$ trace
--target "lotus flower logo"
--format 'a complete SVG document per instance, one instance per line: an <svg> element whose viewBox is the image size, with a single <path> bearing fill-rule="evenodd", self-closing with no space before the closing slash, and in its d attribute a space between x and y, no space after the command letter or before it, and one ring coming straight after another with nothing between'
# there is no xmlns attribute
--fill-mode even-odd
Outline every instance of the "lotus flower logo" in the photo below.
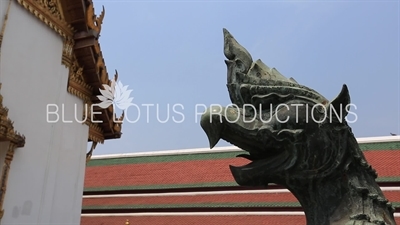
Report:
<svg viewBox="0 0 400 225"><path fill-rule="evenodd" d="M115 77L111 82L111 86L107 85L108 84L103 84L104 90L100 89L101 95L97 95L97 97L101 102L100 104L99 102L99 107L103 108L107 108L112 104L114 108L116 107L122 110L126 110L129 106L133 105L132 103L133 97L130 97L132 90L128 90L128 85L124 86L121 81L116 82L117 76L115 76Z"/></svg>

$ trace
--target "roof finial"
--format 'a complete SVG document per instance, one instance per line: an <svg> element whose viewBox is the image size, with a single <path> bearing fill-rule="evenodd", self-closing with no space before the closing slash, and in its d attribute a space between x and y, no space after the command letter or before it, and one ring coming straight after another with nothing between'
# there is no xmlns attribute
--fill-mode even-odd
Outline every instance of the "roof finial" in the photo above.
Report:
<svg viewBox="0 0 400 225"><path fill-rule="evenodd" d="M130 225L129 220L128 218L125 223L125 225Z"/></svg>

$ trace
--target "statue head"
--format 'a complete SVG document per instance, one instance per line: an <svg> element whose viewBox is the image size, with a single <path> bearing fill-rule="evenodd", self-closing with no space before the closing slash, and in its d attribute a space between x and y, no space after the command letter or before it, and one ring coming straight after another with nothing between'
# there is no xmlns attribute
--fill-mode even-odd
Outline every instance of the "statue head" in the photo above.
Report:
<svg viewBox="0 0 400 225"><path fill-rule="evenodd" d="M266 185L273 182L283 184L293 181L307 180L332 176L334 171L345 170L354 163L361 164L368 166L347 123L345 118L350 112L350 97L347 85L343 86L338 96L330 101L314 90L299 84L292 78L286 78L274 68L269 68L260 59L254 62L249 52L237 42L228 31L224 28L224 53L226 57L227 73L227 85L232 105L224 107L215 106L208 109L202 116L201 125L206 133L210 143L210 148L214 147L221 138L248 152L240 156L251 160L249 164L239 167L231 167L232 174L239 185Z"/></svg>

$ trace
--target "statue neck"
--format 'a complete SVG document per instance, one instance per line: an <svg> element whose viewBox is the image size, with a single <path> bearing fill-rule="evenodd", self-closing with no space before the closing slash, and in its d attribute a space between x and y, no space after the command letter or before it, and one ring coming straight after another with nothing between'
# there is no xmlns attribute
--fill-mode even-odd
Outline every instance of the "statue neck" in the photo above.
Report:
<svg viewBox="0 0 400 225"><path fill-rule="evenodd" d="M287 188L295 195L301 204L305 212L307 221L307 225L336 225L355 224L354 221L368 221L372 224L382 224L395 225L392 206L385 198L380 188L377 184L374 177L364 168L349 168L349 170L340 177L317 180L313 180L305 182L296 182L292 184L286 184Z"/></svg>

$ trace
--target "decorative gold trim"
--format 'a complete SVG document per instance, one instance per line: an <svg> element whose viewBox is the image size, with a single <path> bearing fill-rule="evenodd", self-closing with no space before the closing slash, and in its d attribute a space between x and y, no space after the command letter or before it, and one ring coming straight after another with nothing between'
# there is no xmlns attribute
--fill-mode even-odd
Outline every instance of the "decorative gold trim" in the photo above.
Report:
<svg viewBox="0 0 400 225"><path fill-rule="evenodd" d="M96 148L97 144L97 142L92 142L92 145L90 150L86 155L86 162L87 164L90 160L94 150Z"/></svg>
<svg viewBox="0 0 400 225"><path fill-rule="evenodd" d="M101 51L95 53L98 55L96 65L96 71L100 76L100 80L102 84L109 84L109 79L107 70L105 64L103 56ZM97 50L96 47L95 50Z"/></svg>
<svg viewBox="0 0 400 225"><path fill-rule="evenodd" d="M124 117L125 112L123 111L121 116L114 121L114 125L113 128L115 132L121 132L122 128L122 125ZM115 113L115 117L116 119L116 115Z"/></svg>
<svg viewBox="0 0 400 225"><path fill-rule="evenodd" d="M66 39L68 38L72 38L74 33L72 27L68 23L64 21L57 5L54 0L50 0L46 1L42 0L38 1L39 0L17 0L18 3L47 25L48 26L55 31L60 35ZM53 6L54 3L57 6Z"/></svg>
<svg viewBox="0 0 400 225"><path fill-rule="evenodd" d="M43 6L46 9L55 17L61 20L63 20L62 14L61 14L58 2L55 0L35 0L35 2L37 2Z"/></svg>
<svg viewBox="0 0 400 225"><path fill-rule="evenodd" d="M73 50L74 44L75 44L73 39L71 38L66 38L63 43L62 60L62 64L69 68L72 66L73 60L73 55L74 57Z"/></svg>
<svg viewBox="0 0 400 225"><path fill-rule="evenodd" d="M0 33L0 53L1 55L1 50L2 42L5 31L6 26L8 19L8 15L9 13L12 0L9 0L9 4L8 4L6 12L3 23Z"/></svg>
<svg viewBox="0 0 400 225"><path fill-rule="evenodd" d="M14 130L13 123L8 117L8 108L3 106L2 102L3 98L1 94L0 95L0 141L9 141L13 143L18 147L23 147L25 144L25 137L19 133ZM0 90L1 88L1 83L0 85Z"/></svg>
<svg viewBox="0 0 400 225"><path fill-rule="evenodd" d="M1 173L0 188L0 219L4 216L4 211L3 207L5 195L6 194L8 177L12 160L14 155L15 149L18 147L23 147L25 144L25 136L22 135L14 130L13 123L8 117L8 108L3 106L3 97L0 93L0 141L9 141L8 149L6 155ZM1 48L9 13L12 0L10 0L8 5L2 27L0 33L0 56L1 54ZM0 90L1 88L1 82L0 84Z"/></svg>
<svg viewBox="0 0 400 225"><path fill-rule="evenodd" d="M3 206L7 183L11 162L13 158L14 152L17 147L23 147L25 144L25 136L22 135L14 130L13 123L8 117L8 108L4 107L2 102L3 98L0 93L0 141L10 141L3 166L3 169L1 173L0 188L0 220L4 213ZM1 90L1 83L0 88Z"/></svg>
<svg viewBox="0 0 400 225"><path fill-rule="evenodd" d="M104 143L104 133L102 129L97 123L93 123L89 121L89 140L100 143Z"/></svg>
<svg viewBox="0 0 400 225"><path fill-rule="evenodd" d="M17 146L13 143L11 141L8 147L8 148L3 166L1 175L0 194L0 219L3 217L4 213L3 205L6 191L8 178L11 162L12 161L15 149Z"/></svg>
<svg viewBox="0 0 400 225"><path fill-rule="evenodd" d="M94 3L90 0L86 12L86 22L89 28L90 28L95 31L99 34L101 30L102 21L103 21L105 14L105 9L103 5L102 10L102 11L99 16L96 16L93 4Z"/></svg>
<svg viewBox="0 0 400 225"><path fill-rule="evenodd" d="M84 81L83 72L83 68L79 66L79 65L76 59L75 58L71 64L69 71L69 78L68 89L67 87L68 92L78 97L86 102L91 102L92 91L92 87L89 85Z"/></svg>
<svg viewBox="0 0 400 225"><path fill-rule="evenodd" d="M97 40L94 45L94 50L97 55L101 52L100 44L98 40Z"/></svg>
<svg viewBox="0 0 400 225"><path fill-rule="evenodd" d="M62 1L58 0L17 0L18 3L56 32L63 38L63 46L61 63L69 69L69 77L67 91L72 94L83 100L84 104L92 105L97 93L93 88L101 88L101 84L109 84L110 82L98 39L100 34L105 13L104 5L100 16L96 16L92 0L87 0L85 5L80 6L72 11L63 10L62 6L67 7L70 3L66 0ZM109 121L104 121L103 124L94 124L90 122L90 110L85 110L84 117L86 119L85 124L89 125L89 139L96 142L103 143L105 138L119 138L122 124L122 120L117 122ZM66 22L67 15L64 17L63 13L71 13L70 17L74 17L76 11L83 12L83 17L75 20L85 20L88 31L84 28L79 35L75 35L75 31L70 24ZM92 51L96 61L95 66L85 58L77 58L86 56L79 55L83 52L77 50L82 48L86 48L85 50ZM114 110L111 106L107 112L107 118L114 114ZM109 132L111 128L112 135L103 133L102 127ZM85 67L88 74L83 74L83 65ZM91 80L90 86L85 80ZM96 69L96 73L92 72L92 69Z"/></svg>

